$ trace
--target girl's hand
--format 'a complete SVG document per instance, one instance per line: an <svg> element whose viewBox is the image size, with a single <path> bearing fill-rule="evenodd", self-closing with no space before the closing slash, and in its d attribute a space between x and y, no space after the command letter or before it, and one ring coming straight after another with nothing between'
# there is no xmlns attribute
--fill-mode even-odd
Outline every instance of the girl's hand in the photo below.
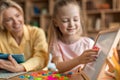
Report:
<svg viewBox="0 0 120 80"><path fill-rule="evenodd" d="M0 69L4 69L11 72L21 72L25 71L25 69L23 65L17 63L14 58L10 55L8 58L8 60L4 60L0 59Z"/></svg>
<svg viewBox="0 0 120 80"><path fill-rule="evenodd" d="M80 64L85 64L91 62L96 61L97 57L98 49L92 49L84 51L82 55L80 57L79 55L79 60Z"/></svg>

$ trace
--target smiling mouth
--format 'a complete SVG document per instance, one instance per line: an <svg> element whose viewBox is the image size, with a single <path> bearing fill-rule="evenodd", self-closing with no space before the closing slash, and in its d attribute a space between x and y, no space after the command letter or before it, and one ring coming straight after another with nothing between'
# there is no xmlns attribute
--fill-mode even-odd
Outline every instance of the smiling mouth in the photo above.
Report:
<svg viewBox="0 0 120 80"><path fill-rule="evenodd" d="M71 31L75 30L75 28L73 29L68 29L66 30Z"/></svg>

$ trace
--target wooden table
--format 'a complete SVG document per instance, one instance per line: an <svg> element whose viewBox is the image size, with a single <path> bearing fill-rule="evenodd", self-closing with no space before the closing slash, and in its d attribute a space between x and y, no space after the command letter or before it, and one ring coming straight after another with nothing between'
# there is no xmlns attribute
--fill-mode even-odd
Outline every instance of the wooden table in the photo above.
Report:
<svg viewBox="0 0 120 80"><path fill-rule="evenodd" d="M82 80L79 78L82 78L78 75L73 75L70 80ZM22 79L18 77L20 76L17 76L15 77L8 79L9 80L30 80L26 78ZM5 80L7 79L0 79L1 80Z"/></svg>
<svg viewBox="0 0 120 80"><path fill-rule="evenodd" d="M70 79L68 80L85 80L81 78L81 74L72 74ZM21 75L20 75L18 75L18 76L7 79L0 79L1 80L29 80L31 79L25 78L20 78ZM104 76L100 79L98 80L115 80L115 79L105 74L101 75ZM22 74L23 75L27 75L28 73L24 74ZM37 80L37 79L36 78L36 80ZM39 80L39 79L38 78L38 80Z"/></svg>
<svg viewBox="0 0 120 80"><path fill-rule="evenodd" d="M35 72L28 72L29 73L22 74L8 79L0 79L0 80L33 80L28 78L20 78L20 76L30 75L30 73L35 73ZM69 80L81 80L81 75L80 74L72 74ZM36 74L38 71L36 71ZM39 78L38 80L40 80ZM34 79L33 79L34 80ZM37 80L37 79L36 80Z"/></svg>

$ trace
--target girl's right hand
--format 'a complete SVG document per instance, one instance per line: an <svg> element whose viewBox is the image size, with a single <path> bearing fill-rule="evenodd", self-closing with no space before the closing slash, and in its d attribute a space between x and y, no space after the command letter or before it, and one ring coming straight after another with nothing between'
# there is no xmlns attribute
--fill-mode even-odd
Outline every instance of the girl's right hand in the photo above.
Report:
<svg viewBox="0 0 120 80"><path fill-rule="evenodd" d="M96 61L98 55L98 51L100 50L97 49L91 49L84 51L82 55L80 57L79 55L79 60L80 64L85 64L91 62Z"/></svg>

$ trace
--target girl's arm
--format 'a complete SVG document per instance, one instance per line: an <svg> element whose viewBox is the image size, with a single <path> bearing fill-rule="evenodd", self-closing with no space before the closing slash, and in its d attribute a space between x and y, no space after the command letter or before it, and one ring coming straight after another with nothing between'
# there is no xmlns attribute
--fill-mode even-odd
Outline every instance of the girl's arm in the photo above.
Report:
<svg viewBox="0 0 120 80"><path fill-rule="evenodd" d="M82 55L74 58L68 61L63 61L62 57L54 57L53 60L54 64L55 63L57 68L59 72L65 72L70 70L78 65L83 64L84 64L95 61L97 57L97 54L98 50L90 49L92 50L88 50L84 51Z"/></svg>

